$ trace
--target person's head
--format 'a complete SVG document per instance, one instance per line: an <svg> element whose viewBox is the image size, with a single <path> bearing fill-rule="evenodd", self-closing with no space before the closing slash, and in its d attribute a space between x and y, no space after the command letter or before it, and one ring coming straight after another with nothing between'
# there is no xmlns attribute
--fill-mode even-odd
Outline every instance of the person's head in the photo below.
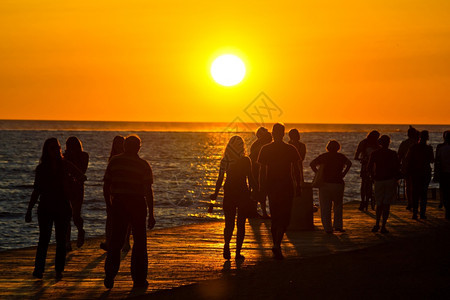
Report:
<svg viewBox="0 0 450 300"><path fill-rule="evenodd" d="M329 152L336 153L340 150L341 146L336 140L330 140L327 145L326 148L327 151Z"/></svg>
<svg viewBox="0 0 450 300"><path fill-rule="evenodd" d="M272 134L274 141L281 141L283 138L285 134L285 127L283 124L279 123L275 123L273 126L272 130Z"/></svg>
<svg viewBox="0 0 450 300"><path fill-rule="evenodd" d="M82 152L83 150L82 144L80 140L76 137L74 136L70 136L66 141L66 147L65 151L68 153L78 154Z"/></svg>
<svg viewBox="0 0 450 300"><path fill-rule="evenodd" d="M114 137L111 150L110 156L110 160L112 156L123 153L124 151L124 142L125 138L122 136L119 135Z"/></svg>
<svg viewBox="0 0 450 300"><path fill-rule="evenodd" d="M115 136L113 140L111 152L114 153L113 155L119 154L124 152L124 143L125 139L123 136L117 135L119 136Z"/></svg>
<svg viewBox="0 0 450 300"><path fill-rule="evenodd" d="M376 144L380 136L380 133L376 130L374 130L370 132L367 136L367 140L372 144Z"/></svg>
<svg viewBox="0 0 450 300"><path fill-rule="evenodd" d="M52 161L62 160L61 147L59 141L55 138L50 138L45 141L43 146L42 155L40 161L43 164L48 164Z"/></svg>
<svg viewBox="0 0 450 300"><path fill-rule="evenodd" d="M259 139L263 138L264 136L268 131L265 127L259 127L256 132L256 137Z"/></svg>
<svg viewBox="0 0 450 300"><path fill-rule="evenodd" d="M444 141L446 144L450 144L450 131L446 131L446 135L444 132Z"/></svg>
<svg viewBox="0 0 450 300"><path fill-rule="evenodd" d="M386 135L383 135L379 138L378 143L379 143L381 147L386 148L388 148L390 143L390 137Z"/></svg>
<svg viewBox="0 0 450 300"><path fill-rule="evenodd" d="M291 129L288 134L290 139L290 140L295 141L299 141L300 139L300 134L298 130L294 128L295 129Z"/></svg>
<svg viewBox="0 0 450 300"><path fill-rule="evenodd" d="M410 125L408 130L407 132L408 138L417 140L419 135L419 133L414 127Z"/></svg>
<svg viewBox="0 0 450 300"><path fill-rule="evenodd" d="M245 155L245 148L243 139L239 136L234 136L232 137L231 137L225 149L224 155L224 159L228 162L232 162Z"/></svg>
<svg viewBox="0 0 450 300"><path fill-rule="evenodd" d="M268 143L272 142L272 135L268 130L267 133L266 131L261 139L264 144L268 144Z"/></svg>
<svg viewBox="0 0 450 300"><path fill-rule="evenodd" d="M450 131L448 130L447 130L443 132L443 137L444 143L446 141L446 137L449 135Z"/></svg>
<svg viewBox="0 0 450 300"><path fill-rule="evenodd" d="M420 138L419 142L423 144L427 144L426 143L429 139L429 132L426 130L424 130L420 132Z"/></svg>
<svg viewBox="0 0 450 300"><path fill-rule="evenodd" d="M133 134L126 137L124 141L124 147L123 145L124 151L125 153L130 154L136 154L139 152L141 145L141 140L138 136Z"/></svg>

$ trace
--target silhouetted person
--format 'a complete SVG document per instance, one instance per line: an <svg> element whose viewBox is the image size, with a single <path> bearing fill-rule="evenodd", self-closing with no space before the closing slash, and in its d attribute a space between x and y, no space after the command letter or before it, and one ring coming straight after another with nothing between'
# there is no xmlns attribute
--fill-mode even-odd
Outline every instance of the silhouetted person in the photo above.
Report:
<svg viewBox="0 0 450 300"><path fill-rule="evenodd" d="M284 259L281 249L281 242L289 224L294 195L300 196L300 172L298 166L298 162L300 159L300 155L295 147L284 142L283 138L285 134L285 126L279 123L273 124L272 135L274 141L269 144L263 146L259 155L258 162L261 166L260 173L260 189L268 194L271 217L271 230L273 242L273 247L272 249L275 259ZM296 183L296 190L294 190L294 178Z"/></svg>
<svg viewBox="0 0 450 300"><path fill-rule="evenodd" d="M241 260L245 258L240 254L245 235L245 223L251 207L250 188L254 187L254 182L252 172L252 166L250 158L245 155L244 140L238 136L233 136L228 143L225 150L224 156L220 163L220 167L219 174L214 194L210 196L211 200L216 200L224 179L226 173L226 179L224 187L223 209L225 217L224 242L223 257L227 260L231 258L230 247L230 243L234 229L236 217L237 213L237 227L236 250L235 260Z"/></svg>
<svg viewBox="0 0 450 300"><path fill-rule="evenodd" d="M412 193L412 187L411 176L407 175L406 162L406 157L409 150L412 146L418 143L419 137L419 133L414 127L410 126L407 132L408 139L402 141L398 149L398 156L400 161L401 167L401 172L404 179L405 189L405 196L407 200L407 205L406 209L411 210L413 206Z"/></svg>
<svg viewBox="0 0 450 300"><path fill-rule="evenodd" d="M152 170L148 162L140 158L138 154L141 146L141 141L139 137L135 135L129 135L124 142L124 153L113 156L108 164L105 174L104 181L104 187L105 199L111 199L111 206L113 226L112 234L105 264L105 275L104 283L105 287L109 289L113 287L114 283L114 279L118 272L120 265L120 251L124 243L128 225L131 224L133 233L134 240L131 259L131 274L135 287L147 287L148 283L146 279L148 266L146 228L147 207L149 211L148 228L151 229L155 226L155 221L153 213L153 192L152 190L153 178Z"/></svg>
<svg viewBox="0 0 450 300"><path fill-rule="evenodd" d="M427 144L429 137L429 132L425 130L420 133L419 143L411 147L406 156L406 167L408 176L411 176L413 205L413 219L417 219L419 203L420 202L420 219L426 219L426 212L428 188L431 178L431 168L430 164L434 162L434 155L432 147Z"/></svg>
<svg viewBox="0 0 450 300"><path fill-rule="evenodd" d="M360 161L361 165L360 178L361 176L361 191L360 189L361 197L361 202L359 210L363 211L368 209L369 200L373 205L373 201L372 181L370 178L367 168L368 161L371 153L380 147L379 146L377 141L381 134L378 131L374 130L369 133L365 139L360 142L355 153L354 159ZM374 209L374 207L371 208Z"/></svg>
<svg viewBox="0 0 450 300"><path fill-rule="evenodd" d="M78 232L77 241L77 247L80 248L84 243L85 235L85 231L83 228L83 220L81 216L81 211L84 198L84 182L76 181L71 181L68 186L69 190L69 198L72 209L72 216L74 224L77 228ZM65 159L73 164L79 169L82 174L85 174L87 170L89 161L89 157L88 153L83 151L82 143L77 137L71 136L66 141L66 148L64 154L64 159ZM72 251L71 242L71 224L69 221L68 232L67 230L66 251Z"/></svg>
<svg viewBox="0 0 450 300"><path fill-rule="evenodd" d="M49 242L51 238L53 223L55 227L56 250L55 259L55 265L56 279L60 280L65 267L66 253L66 237L68 225L72 214L67 187L70 181L76 181L83 182L86 178L74 165L63 159L59 142L56 138L50 138L45 141L40 162L36 169L34 185L27 211L25 218L26 222L32 222L32 209L39 199L37 215L39 227L39 243L36 251L35 266L32 276L42 279L45 268L45 264Z"/></svg>
<svg viewBox="0 0 450 300"><path fill-rule="evenodd" d="M449 144L446 141L446 137L450 132L450 131L446 130L448 131L444 131L443 136L443 143L441 143L436 146L436 152L435 169L433 181L439 183L439 189L440 199L439 208L442 208L444 204L443 203L443 197L444 199L443 190L444 188L440 180L441 167L440 166L441 162L440 160L438 161L437 159L438 153L441 147L447 145L445 144Z"/></svg>
<svg viewBox="0 0 450 300"><path fill-rule="evenodd" d="M320 204L321 218L324 229L327 233L333 233L333 229L339 232L344 232L343 225L343 197L345 184L343 179L348 172L352 164L350 160L344 155L338 152L342 146L335 140L330 140L326 146L327 152L320 155L311 162L310 165L315 174L319 172L318 167L323 168L322 173L322 182L319 188L319 200ZM332 223L331 211L333 206L334 218L334 222Z"/></svg>
<svg viewBox="0 0 450 300"><path fill-rule="evenodd" d="M102 242L99 247L106 251L107 251L108 247L110 243L112 231L112 216L111 199L107 198L109 199L105 199L107 216L106 221L105 236L106 234L106 242ZM119 135L114 137L110 155L108 159L108 164L112 157L116 155L120 154L124 152L124 146L123 146L125 138ZM127 231L127 236L126 234L124 245L122 249L123 252L129 251L130 247L130 239L131 227L129 224ZM104 195L109 195L109 193L104 193Z"/></svg>
<svg viewBox="0 0 450 300"><path fill-rule="evenodd" d="M256 133L257 140L251 145L250 152L249 156L252 162L252 171L253 177L256 181L256 185L259 186L259 176L260 166L257 161L261 148L272 141L272 137L270 133L266 128L260 127ZM270 218L267 213L266 200L267 194L259 190L259 188L255 188L253 195L254 198L252 204L253 205L250 214L248 218L261 217L257 212L257 203L259 202L261 206L262 214L263 212L262 218Z"/></svg>
<svg viewBox="0 0 450 300"><path fill-rule="evenodd" d="M440 145L436 152L435 171L435 177L439 184L441 195L442 201L445 208L445 218L449 220L450 218L450 132L446 131L444 135L444 143Z"/></svg>
<svg viewBox="0 0 450 300"><path fill-rule="evenodd" d="M300 142L300 134L298 130L296 129L291 129L288 134L290 139L288 143L296 147L296 148L300 155L299 167L301 179L300 180L303 184L304 180L303 167L303 162L306 156L306 146L304 143Z"/></svg>
<svg viewBox="0 0 450 300"><path fill-rule="evenodd" d="M398 179L400 178L400 162L397 153L394 151L389 149L390 137L386 135L382 135L379 140L381 148L376 150L371 154L368 165L368 171L374 181L374 192L376 204L376 223L371 232L377 232L380 228L380 224L381 216L383 219L380 233L388 233L386 226L390 211L390 205L393 204L397 196Z"/></svg>

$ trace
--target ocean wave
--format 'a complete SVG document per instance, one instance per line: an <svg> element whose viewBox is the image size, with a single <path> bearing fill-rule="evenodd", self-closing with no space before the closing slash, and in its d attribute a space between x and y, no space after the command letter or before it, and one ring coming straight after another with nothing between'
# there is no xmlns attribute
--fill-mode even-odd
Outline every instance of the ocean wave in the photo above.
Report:
<svg viewBox="0 0 450 300"><path fill-rule="evenodd" d="M0 218L9 219L13 219L18 217L22 217L21 218L25 216L25 212L21 212L5 211L1 211L0 214Z"/></svg>

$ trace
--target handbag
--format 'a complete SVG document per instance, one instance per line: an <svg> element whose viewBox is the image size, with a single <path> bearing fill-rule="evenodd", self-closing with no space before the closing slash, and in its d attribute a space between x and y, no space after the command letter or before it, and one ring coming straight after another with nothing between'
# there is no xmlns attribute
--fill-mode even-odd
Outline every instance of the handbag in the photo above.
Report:
<svg viewBox="0 0 450 300"><path fill-rule="evenodd" d="M314 178L312 182L312 187L315 188L320 188L323 183L323 172L324 168L323 165L320 165L317 172L315 174Z"/></svg>

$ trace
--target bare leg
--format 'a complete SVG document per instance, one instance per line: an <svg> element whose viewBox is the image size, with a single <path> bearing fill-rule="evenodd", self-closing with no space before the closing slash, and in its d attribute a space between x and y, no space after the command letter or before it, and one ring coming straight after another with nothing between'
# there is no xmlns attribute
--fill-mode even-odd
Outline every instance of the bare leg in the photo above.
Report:
<svg viewBox="0 0 450 300"><path fill-rule="evenodd" d="M245 229L246 217L239 211L238 210L237 223L237 230L236 249L236 257L239 258L241 257L242 258L240 254L245 236Z"/></svg>
<svg viewBox="0 0 450 300"><path fill-rule="evenodd" d="M224 204L225 225L224 232L224 244L223 255L224 259L230 259L230 243L234 229L235 223L236 211L236 207L234 206L225 206Z"/></svg>

